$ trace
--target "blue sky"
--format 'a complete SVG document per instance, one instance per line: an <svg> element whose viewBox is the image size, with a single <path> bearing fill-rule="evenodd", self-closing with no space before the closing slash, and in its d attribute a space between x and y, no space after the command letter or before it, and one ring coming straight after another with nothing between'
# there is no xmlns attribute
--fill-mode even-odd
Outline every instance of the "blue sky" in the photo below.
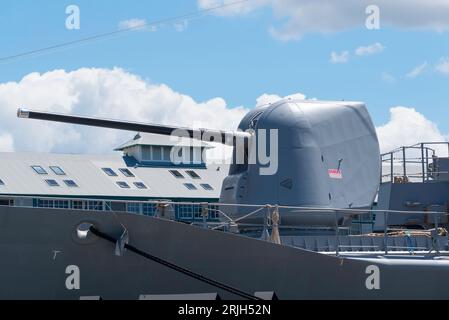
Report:
<svg viewBox="0 0 449 320"><path fill-rule="evenodd" d="M164 83L174 90L190 96L199 102L222 96L231 107L241 106L254 107L256 98L267 92L283 96L298 92L304 93L308 98L358 100L366 102L377 126L389 121L391 107L400 106L412 107L437 124L441 131L449 133L449 75L436 72L435 68L439 61L449 56L449 31L397 26L394 21L377 30L367 30L361 22L330 33L315 31L305 32L300 40L284 41L272 35L269 30L293 18L273 13L273 5L261 6L244 14L228 15L212 15L188 21L188 26L180 33L171 25L164 25L154 32L146 30L129 32L120 36L0 64L0 83L19 80L33 71L42 73L58 69L70 71L85 67L107 68L120 67L153 83ZM2 0L0 14L0 57L6 56L117 29L120 21L135 18L151 21L179 15L199 9L195 0L145 1L130 0L60 1ZM78 5L81 11L81 30L67 30L65 8L72 3ZM354 51L361 46L368 46L379 42L384 48L382 52L368 56L357 56ZM339 53L349 51L349 61L337 64L330 62L331 52ZM423 73L413 78L405 76L412 70L426 62L427 66Z"/></svg>

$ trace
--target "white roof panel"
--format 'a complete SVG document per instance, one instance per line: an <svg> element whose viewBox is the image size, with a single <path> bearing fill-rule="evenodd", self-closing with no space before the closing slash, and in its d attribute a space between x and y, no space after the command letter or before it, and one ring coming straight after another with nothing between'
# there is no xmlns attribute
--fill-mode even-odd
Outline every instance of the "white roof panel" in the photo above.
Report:
<svg viewBox="0 0 449 320"><path fill-rule="evenodd" d="M204 168L156 167L143 166L139 167L127 167L125 160L121 155L73 155L30 153L0 153L0 179L6 184L0 187L0 194L7 195L37 195L60 196L93 197L138 197L163 199L167 198L218 199L220 195L222 182L228 172L228 165L208 165ZM47 171L48 175L39 175L30 167L34 165L40 165ZM49 166L60 166L67 175L59 176L50 170ZM103 172L102 168L112 168L118 176L113 178ZM136 177L127 177L118 170L121 168L128 168ZM180 172L185 178L179 180L168 171L173 169ZM194 170L202 179L192 179L185 170ZM66 186L63 180L73 180L80 187L76 188ZM130 189L122 189L115 183L119 181L127 182L131 187ZM44 180L53 179L59 183L60 187L51 187ZM138 189L133 182L143 182L149 189ZM188 190L183 183L193 183L198 190ZM203 189L200 185L202 183L210 184L214 190L208 191Z"/></svg>

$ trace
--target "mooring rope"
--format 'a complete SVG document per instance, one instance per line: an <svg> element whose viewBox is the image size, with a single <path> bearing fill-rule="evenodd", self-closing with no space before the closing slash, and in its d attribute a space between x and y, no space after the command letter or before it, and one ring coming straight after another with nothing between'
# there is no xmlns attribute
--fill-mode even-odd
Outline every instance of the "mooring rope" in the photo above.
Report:
<svg viewBox="0 0 449 320"><path fill-rule="evenodd" d="M187 269L181 267L162 259L152 255L137 248L129 244L125 244L124 247L130 251L138 255L157 263L188 276L195 279L208 284L215 287L236 295L249 300L263 300L263 299L247 293L236 288L227 285L209 278L203 276ZM115 244L118 241L109 235L102 232L95 228L96 227L91 226L90 229L91 232L98 237L108 241Z"/></svg>

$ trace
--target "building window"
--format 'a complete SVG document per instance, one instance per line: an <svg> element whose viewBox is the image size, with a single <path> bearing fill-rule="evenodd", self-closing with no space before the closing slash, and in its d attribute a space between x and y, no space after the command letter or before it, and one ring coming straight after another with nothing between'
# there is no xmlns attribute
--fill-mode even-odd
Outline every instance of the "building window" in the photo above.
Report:
<svg viewBox="0 0 449 320"><path fill-rule="evenodd" d="M78 187L77 183L75 181L71 180L64 180L64 183L69 187Z"/></svg>
<svg viewBox="0 0 449 320"><path fill-rule="evenodd" d="M110 201L105 201L104 204L104 211L112 211L112 202Z"/></svg>
<svg viewBox="0 0 449 320"><path fill-rule="evenodd" d="M211 205L209 208L209 219L215 220L219 218L219 207L215 205Z"/></svg>
<svg viewBox="0 0 449 320"><path fill-rule="evenodd" d="M58 166L50 166L50 169L57 175L63 176L67 174Z"/></svg>
<svg viewBox="0 0 449 320"><path fill-rule="evenodd" d="M167 146L143 146L141 147L142 155L142 160L145 161L169 162L170 160L171 148L173 147Z"/></svg>
<svg viewBox="0 0 449 320"><path fill-rule="evenodd" d="M154 216L156 211L156 204L152 203L143 203L142 206L142 214L148 216Z"/></svg>
<svg viewBox="0 0 449 320"><path fill-rule="evenodd" d="M194 219L201 219L203 218L202 213L202 211L200 207L198 207L194 206Z"/></svg>
<svg viewBox="0 0 449 320"><path fill-rule="evenodd" d="M64 209L68 209L70 204L71 203L67 200L55 200L43 199L39 199L38 199L36 204L35 202L35 206L39 208L49 208Z"/></svg>
<svg viewBox="0 0 449 320"><path fill-rule="evenodd" d="M187 189L192 190L197 190L197 188L194 184L190 183L185 183L184 185Z"/></svg>
<svg viewBox="0 0 449 320"><path fill-rule="evenodd" d="M12 199L6 199L0 198L0 206L14 206L14 200Z"/></svg>
<svg viewBox="0 0 449 320"><path fill-rule="evenodd" d="M95 201L67 200L33 199L33 207L44 208L71 209L76 210L104 211L111 211L110 206L111 208L111 203L107 201Z"/></svg>
<svg viewBox="0 0 449 320"><path fill-rule="evenodd" d="M152 160L157 161L162 161L163 159L163 154L162 147L158 146L152 146Z"/></svg>
<svg viewBox="0 0 449 320"><path fill-rule="evenodd" d="M147 203L129 202L131 203L126 203L126 211L130 213L141 214L148 216L154 216L156 211L156 204L152 203Z"/></svg>
<svg viewBox="0 0 449 320"><path fill-rule="evenodd" d="M87 201L87 210L94 211L103 211L104 207L103 205L103 201Z"/></svg>
<svg viewBox="0 0 449 320"><path fill-rule="evenodd" d="M178 205L177 207L178 211L178 215L179 219L193 219L193 206L191 205Z"/></svg>
<svg viewBox="0 0 449 320"><path fill-rule="evenodd" d="M120 168L119 170L124 176L129 177L135 177L135 175L128 169L124 168Z"/></svg>
<svg viewBox="0 0 449 320"><path fill-rule="evenodd" d="M141 150L142 160L145 161L151 161L152 159L152 157L151 146L141 146Z"/></svg>
<svg viewBox="0 0 449 320"><path fill-rule="evenodd" d="M69 201L65 200L55 200L54 203L54 208L64 209L68 209L69 207Z"/></svg>
<svg viewBox="0 0 449 320"><path fill-rule="evenodd" d="M77 210L82 210L84 209L83 202L84 201L80 201L74 200L76 201L72 201L72 209Z"/></svg>
<svg viewBox="0 0 449 320"><path fill-rule="evenodd" d="M169 170L170 173L177 178L182 179L184 179L184 176L177 170Z"/></svg>
<svg viewBox="0 0 449 320"><path fill-rule="evenodd" d="M201 205L197 204L185 204L181 205L177 205L177 213L178 219L183 220L188 220L197 219L201 218Z"/></svg>
<svg viewBox="0 0 449 320"><path fill-rule="evenodd" d="M130 187L126 182L122 181L117 181L119 182L116 182L119 187L125 189L130 189Z"/></svg>
<svg viewBox="0 0 449 320"><path fill-rule="evenodd" d="M102 168L103 171L109 176L114 177L119 176L110 168Z"/></svg>
<svg viewBox="0 0 449 320"><path fill-rule="evenodd" d="M171 152L171 147L166 146L162 148L163 152L163 161L171 161L171 156L170 158Z"/></svg>
<svg viewBox="0 0 449 320"><path fill-rule="evenodd" d="M37 203L37 207L40 208L53 208L54 206L54 202L53 200L43 199L38 199Z"/></svg>
<svg viewBox="0 0 449 320"><path fill-rule="evenodd" d="M191 164L199 165L203 164L205 160L203 157L203 152L204 148L196 147L192 147L194 148L190 148L190 158Z"/></svg>
<svg viewBox="0 0 449 320"><path fill-rule="evenodd" d="M209 191L215 190L214 189L210 184L201 184L201 187L206 190Z"/></svg>
<svg viewBox="0 0 449 320"><path fill-rule="evenodd" d="M32 169L37 173L41 175L46 175L48 174L46 170L41 166L31 166Z"/></svg>
<svg viewBox="0 0 449 320"><path fill-rule="evenodd" d="M4 186L5 184L3 180L1 178L0 180L0 186Z"/></svg>
<svg viewBox="0 0 449 320"><path fill-rule="evenodd" d="M132 213L139 214L140 212L140 203L128 203L126 204L127 212Z"/></svg>
<svg viewBox="0 0 449 320"><path fill-rule="evenodd" d="M58 182L57 181L52 179L47 179L49 180L45 180L47 184L51 187L58 187L60 186Z"/></svg>
<svg viewBox="0 0 449 320"><path fill-rule="evenodd" d="M147 186L142 182L134 182L134 185L139 189L147 189Z"/></svg>
<svg viewBox="0 0 449 320"><path fill-rule="evenodd" d="M195 171L191 170L187 170L186 172L191 178L196 179L201 179L201 178Z"/></svg>

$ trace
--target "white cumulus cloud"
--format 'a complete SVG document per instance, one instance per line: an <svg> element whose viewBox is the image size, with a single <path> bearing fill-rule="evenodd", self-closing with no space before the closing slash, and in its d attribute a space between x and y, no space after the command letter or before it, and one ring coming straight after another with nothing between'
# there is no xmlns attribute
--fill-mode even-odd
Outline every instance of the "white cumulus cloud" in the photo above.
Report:
<svg viewBox="0 0 449 320"><path fill-rule="evenodd" d="M338 53L334 51L334 52L331 53L330 62L336 64L340 64L347 63L349 59L349 51L344 51L340 53Z"/></svg>
<svg viewBox="0 0 449 320"><path fill-rule="evenodd" d="M19 107L65 113L96 116L126 120L190 127L199 127L235 130L242 118L250 109L243 107L230 108L223 99L218 97L207 101L197 102L192 97L175 91L166 85L150 83L137 76L119 68L109 69L83 68L73 71L57 70L44 73L31 73L18 82L0 83L0 151L29 151L75 153L109 153L116 147L132 137L134 133L113 130L85 127L16 118L16 112ZM388 151L402 145L410 145L424 141L444 141L449 137L443 134L434 123L412 108L396 107L391 109L391 118L389 122L377 128L382 151ZM274 94L265 94L257 98L257 106L276 102L283 98L306 99L302 92L285 97ZM218 158L220 152L213 158Z"/></svg>
<svg viewBox="0 0 449 320"><path fill-rule="evenodd" d="M422 114L418 112L413 108L409 108L400 106L398 107L391 108L390 113L390 118L389 122L377 128L378 135L382 152L388 152L398 147L412 145L423 142L440 142L447 141L447 137L441 133L436 124L429 120Z"/></svg>
<svg viewBox="0 0 449 320"><path fill-rule="evenodd" d="M201 10L205 9L209 9L216 8L213 13L220 16L228 16L241 15L246 14L254 10L269 4L271 3L271 0L259 0L241 1L241 2L233 0L198 0L198 6Z"/></svg>
<svg viewBox="0 0 449 320"><path fill-rule="evenodd" d="M256 107L260 107L266 105L274 103L282 99L281 97L275 94L262 94L256 101Z"/></svg>
<svg viewBox="0 0 449 320"><path fill-rule="evenodd" d="M275 103L283 99L289 99L305 100L306 98L305 94L300 93L296 93L291 95L284 97L274 94L264 94L260 96L260 97L256 99L256 107L260 107L266 105Z"/></svg>
<svg viewBox="0 0 449 320"><path fill-rule="evenodd" d="M229 6L217 11L216 14L222 16L244 15L259 8L271 7L278 24L271 27L270 31L272 35L284 41L301 39L307 33L332 33L355 28L365 27L367 16L365 11L368 6L375 4L380 8L381 27L392 27L402 29L413 29L430 30L441 32L449 30L449 0L378 0L374 2L370 0L347 0L343 1L327 0L254 0L233 6ZM235 0L197 0L199 8L204 9L215 7L221 4L229 4Z"/></svg>
<svg viewBox="0 0 449 320"><path fill-rule="evenodd" d="M374 43L374 44L366 46L362 46L358 47L355 51L355 54L359 56L365 56L377 54L383 52L385 48L381 43Z"/></svg>

